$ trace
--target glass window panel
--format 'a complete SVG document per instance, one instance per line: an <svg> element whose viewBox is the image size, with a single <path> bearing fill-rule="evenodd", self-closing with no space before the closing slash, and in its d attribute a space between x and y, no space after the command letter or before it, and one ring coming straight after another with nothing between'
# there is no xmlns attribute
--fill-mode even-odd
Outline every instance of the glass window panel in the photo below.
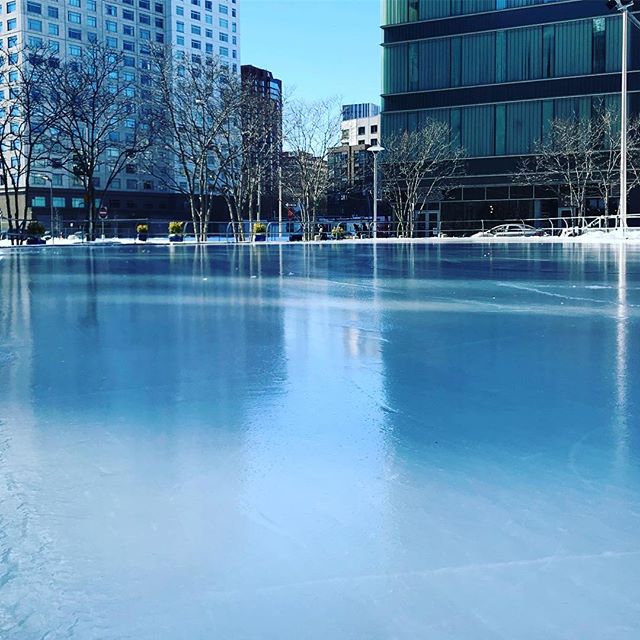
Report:
<svg viewBox="0 0 640 640"><path fill-rule="evenodd" d="M541 138L542 129L541 125L542 101L525 102L511 103L506 105L506 151L508 155L532 152L535 142Z"/></svg>
<svg viewBox="0 0 640 640"><path fill-rule="evenodd" d="M488 84L495 81L495 65L487 64L487 60L495 60L495 32L489 32L475 35L465 36L462 40L462 86L471 85Z"/></svg>
<svg viewBox="0 0 640 640"><path fill-rule="evenodd" d="M507 49L508 53L507 76L507 81L518 81L542 78L543 48L543 30L539 27L532 28L514 29L507 31Z"/></svg>
<svg viewBox="0 0 640 640"><path fill-rule="evenodd" d="M462 146L470 157L480 156L494 155L495 125L494 105L489 105L485 106L479 106L469 107L461 109L462 115Z"/></svg>
<svg viewBox="0 0 640 640"><path fill-rule="evenodd" d="M555 57L555 75L560 76L582 75L591 73L592 55L592 23L591 20L556 24Z"/></svg>

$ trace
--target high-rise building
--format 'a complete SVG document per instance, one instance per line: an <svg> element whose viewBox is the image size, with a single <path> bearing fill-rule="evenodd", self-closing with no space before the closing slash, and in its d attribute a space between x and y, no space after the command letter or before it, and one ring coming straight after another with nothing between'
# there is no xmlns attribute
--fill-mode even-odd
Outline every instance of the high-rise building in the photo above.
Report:
<svg viewBox="0 0 640 640"><path fill-rule="evenodd" d="M379 106L371 103L360 103L358 104L342 105L342 119L346 121L362 118L367 118L377 116L380 112Z"/></svg>
<svg viewBox="0 0 640 640"><path fill-rule="evenodd" d="M240 43L239 0L193 0L189 3L183 0L116 0L112 2L93 0L70 0L66 2L34 0L17 1L13 0L5 3L2 19L4 23L3 36L8 47L24 45L45 46L67 59L80 55L82 46L98 41L124 54L124 72L135 82L150 67L152 45L171 45L178 54L193 60L215 55L233 72L240 73ZM185 210L180 196L163 193L151 177L131 172L124 173L114 180L103 204L108 206L110 218L128 219L178 216ZM53 190L53 206L66 220L82 220L85 206L84 193L77 178L60 168L50 167L46 172L51 175ZM37 188L32 191L32 206L34 214L45 218L49 211L50 193L43 178L33 177L32 184Z"/></svg>
<svg viewBox="0 0 640 640"><path fill-rule="evenodd" d="M444 219L525 218L556 216L559 201L547 188L514 184L513 176L521 157L532 153L536 141L544 140L553 119L576 117L587 119L606 107L618 111L621 80L621 15L608 9L604 0L383 0L383 128L385 135L418 128L429 119L448 123L453 141L459 141L469 156L463 188L455 190L440 206ZM638 111L640 91L640 48L631 46L629 85L631 110ZM603 206L596 194L587 205L595 209ZM637 42L638 32L631 35Z"/></svg>
<svg viewBox="0 0 640 640"><path fill-rule="evenodd" d="M249 142L245 147L250 154L251 147L255 146L261 158L248 166L259 166L263 174L260 177L259 200L257 204L257 211L261 217L274 219L278 217L278 208L280 177L279 173L283 139L282 130L282 81L274 77L273 72L250 65L242 65L241 70L242 85L245 90L259 99L266 99L270 108L262 109L262 117L258 117L258 125L261 131L251 133L259 138ZM251 127L243 126L244 136ZM250 114L243 114L244 120L250 119Z"/></svg>

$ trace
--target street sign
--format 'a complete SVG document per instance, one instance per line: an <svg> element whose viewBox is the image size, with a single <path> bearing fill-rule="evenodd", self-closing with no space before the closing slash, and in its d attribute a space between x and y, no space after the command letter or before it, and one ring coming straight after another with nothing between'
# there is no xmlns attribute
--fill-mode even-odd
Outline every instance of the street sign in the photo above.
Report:
<svg viewBox="0 0 640 640"><path fill-rule="evenodd" d="M107 207L101 207L98 212L100 219L101 219L103 220L107 218L108 214L108 212Z"/></svg>

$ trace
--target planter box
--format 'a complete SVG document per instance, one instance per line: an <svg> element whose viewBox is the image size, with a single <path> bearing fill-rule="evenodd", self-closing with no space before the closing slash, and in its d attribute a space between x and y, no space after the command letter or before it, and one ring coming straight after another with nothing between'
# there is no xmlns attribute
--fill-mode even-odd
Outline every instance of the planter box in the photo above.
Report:
<svg viewBox="0 0 640 640"><path fill-rule="evenodd" d="M137 235L137 239L140 241L145 242L147 241L148 235L147 233L138 233Z"/></svg>
<svg viewBox="0 0 640 640"><path fill-rule="evenodd" d="M180 234L170 234L169 237L170 242L183 242L184 237Z"/></svg>
<svg viewBox="0 0 640 640"><path fill-rule="evenodd" d="M260 234L254 234L254 242L265 242L266 240L266 234L258 233Z"/></svg>

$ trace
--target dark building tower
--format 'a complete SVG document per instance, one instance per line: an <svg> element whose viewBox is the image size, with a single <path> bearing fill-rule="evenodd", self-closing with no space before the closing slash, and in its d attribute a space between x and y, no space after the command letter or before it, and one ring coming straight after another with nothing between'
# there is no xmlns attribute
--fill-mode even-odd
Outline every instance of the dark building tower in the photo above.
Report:
<svg viewBox="0 0 640 640"><path fill-rule="evenodd" d="M453 140L459 141L469 157L464 187L451 194L451 199L441 203L441 213L444 220L527 218L556 216L560 202L547 188L516 184L513 177L521 158L531 154L537 141L544 141L553 120L573 118L588 120L604 109L619 112L621 77L621 14L607 8L605 0L383 0L384 43L382 128L386 136L418 128L430 118L448 123ZM638 113L640 85L640 59L638 47L631 47L629 83L631 113ZM587 208L601 209L603 204L596 194L587 194ZM632 43L640 34L631 33Z"/></svg>
<svg viewBox="0 0 640 640"><path fill-rule="evenodd" d="M261 160L255 164L260 166L263 174L260 180L257 210L262 218L276 219L278 215L278 193L280 160L282 153L282 81L275 78L270 71L249 65L241 65L241 72L242 85L247 94L267 102L268 108L263 111L264 115L257 145L248 144L247 147L255 146L257 151L266 161ZM249 113L245 110L244 119L250 118Z"/></svg>

